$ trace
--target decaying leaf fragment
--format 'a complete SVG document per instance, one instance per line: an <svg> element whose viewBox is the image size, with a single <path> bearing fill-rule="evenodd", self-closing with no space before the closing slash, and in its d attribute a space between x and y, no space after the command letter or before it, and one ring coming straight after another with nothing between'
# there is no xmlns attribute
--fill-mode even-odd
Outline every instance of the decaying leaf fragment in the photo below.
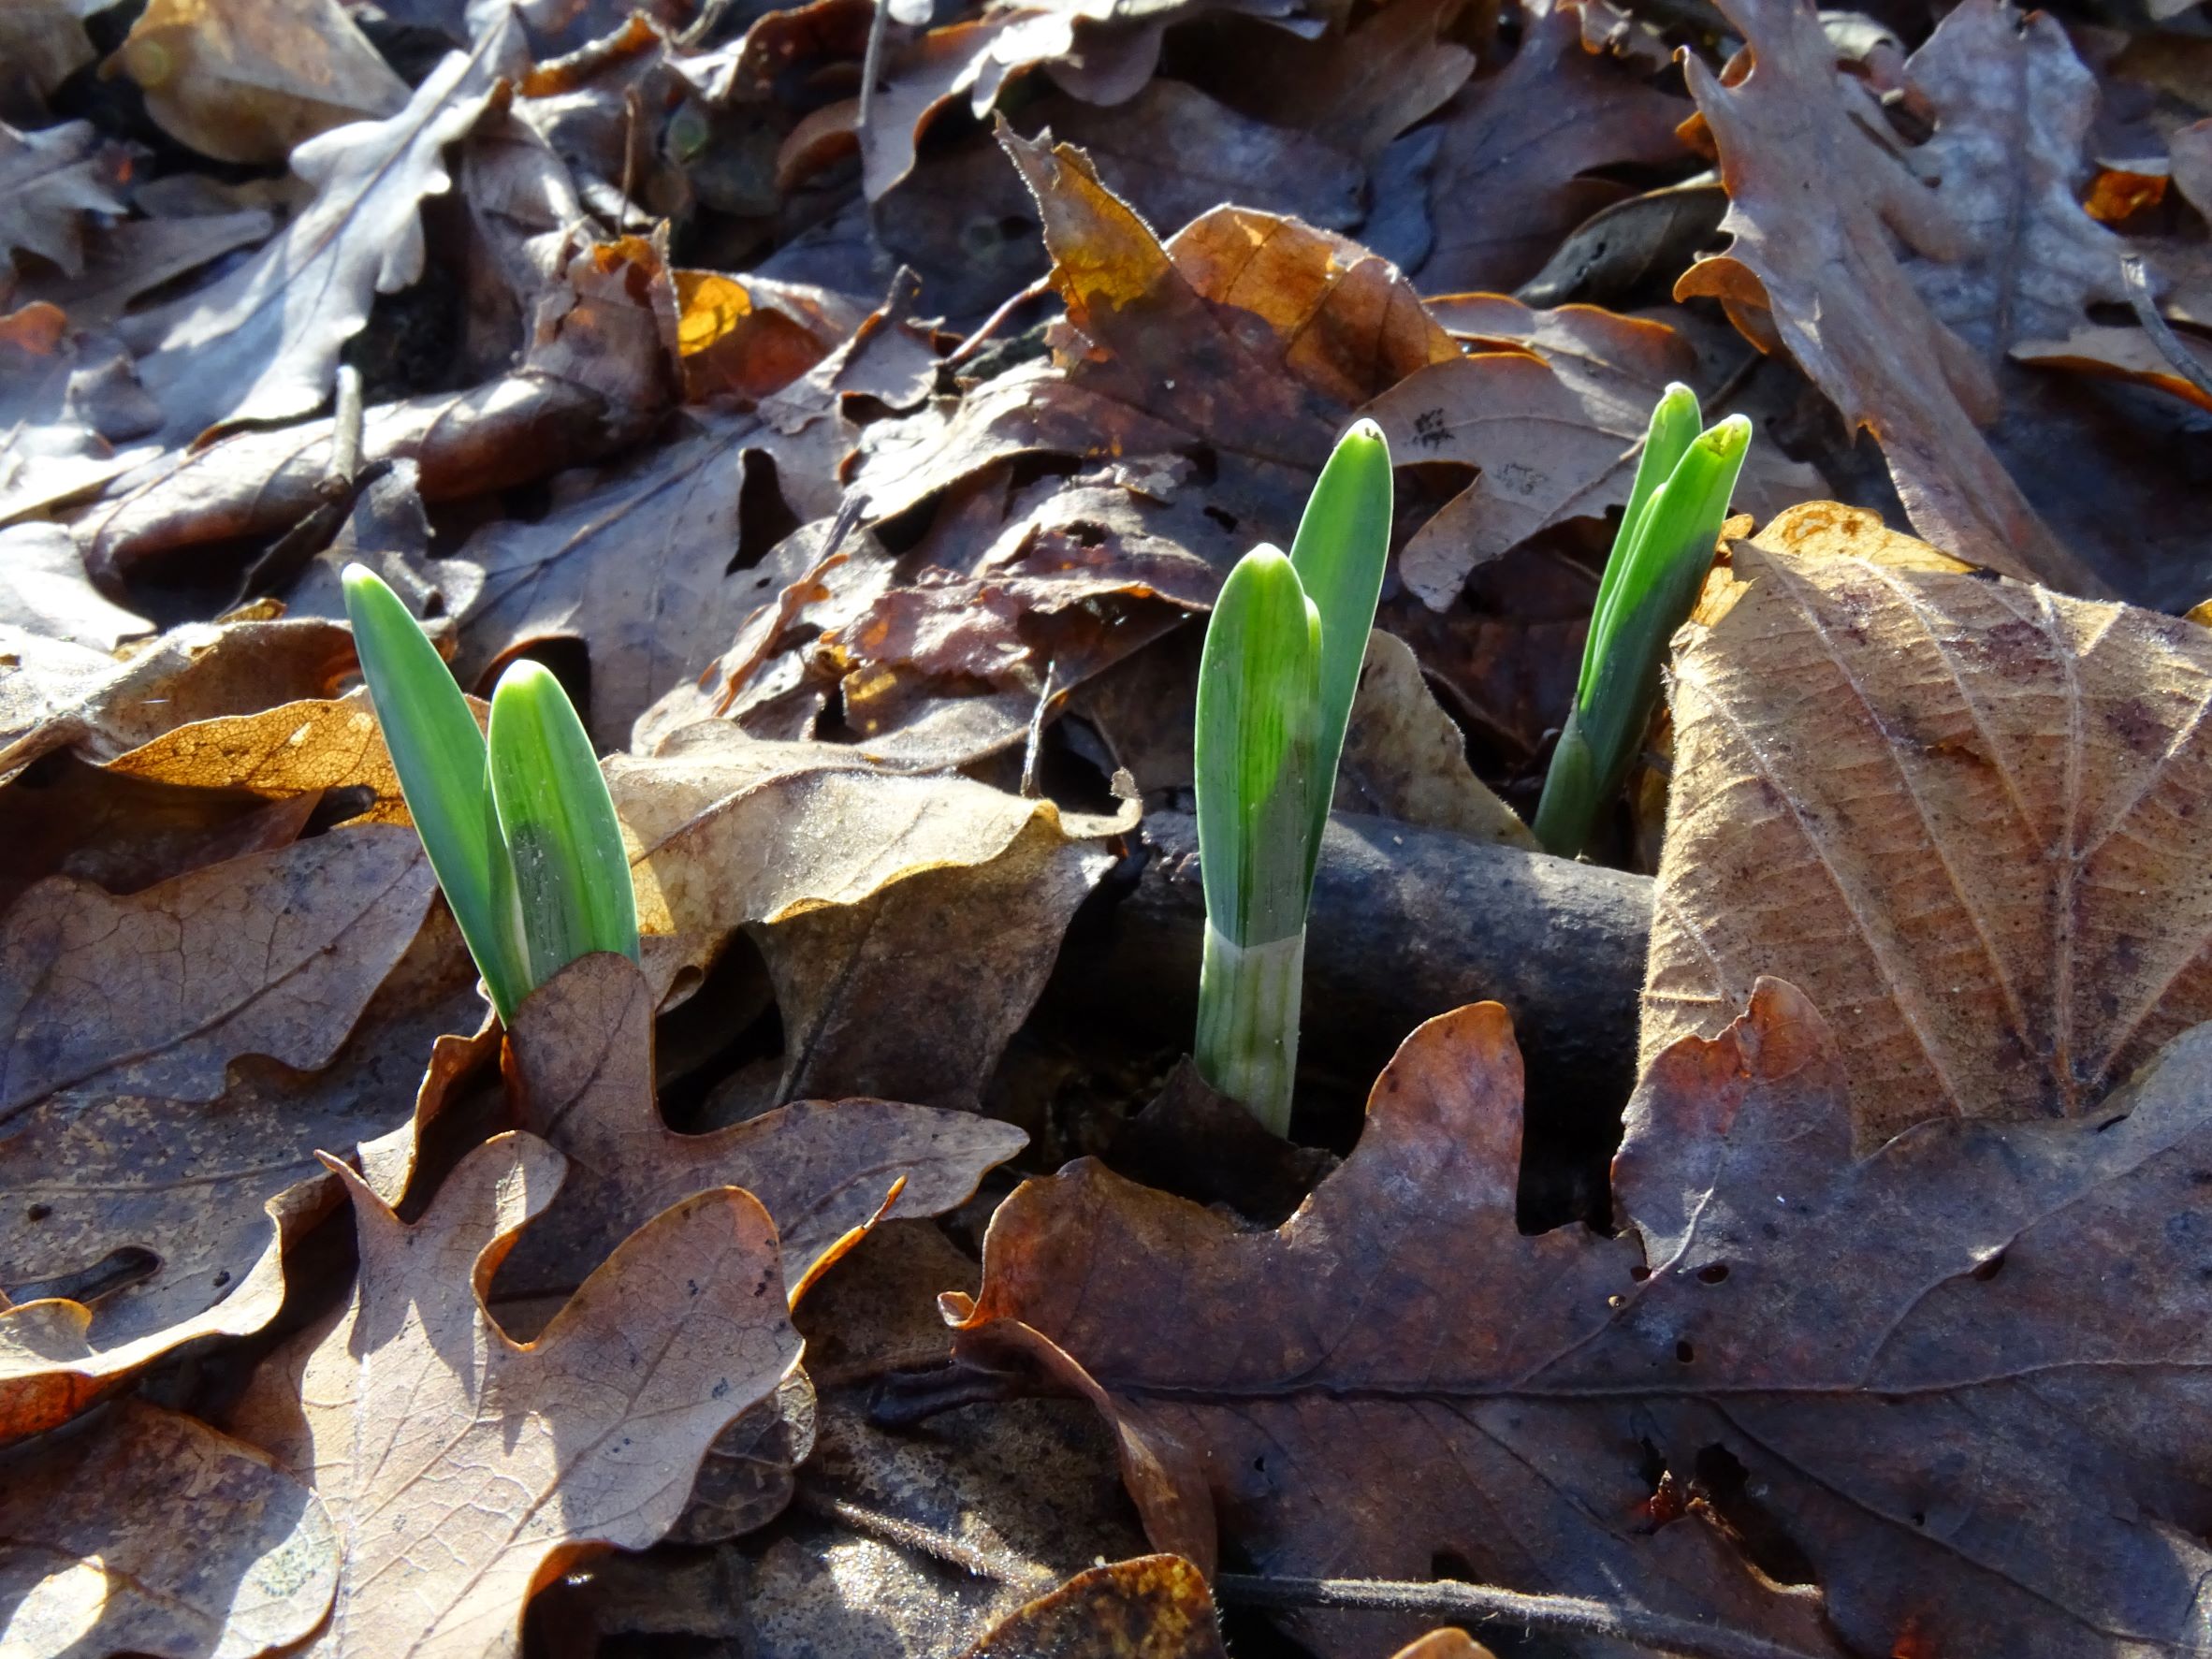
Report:
<svg viewBox="0 0 2212 1659"><path fill-rule="evenodd" d="M338 1544L329 1518L312 1492L258 1451L178 1412L133 1399L81 1433L11 1453L0 1483L0 1640L11 1653L132 1652L186 1659L244 1659L289 1646L310 1635L327 1611L338 1579Z"/></svg>
<svg viewBox="0 0 2212 1659"><path fill-rule="evenodd" d="M362 1256L354 1299L263 1362L229 1426L311 1486L333 1520L345 1551L334 1609L311 1652L319 1655L483 1655L518 1652L522 1607L533 1591L594 1549L647 1547L677 1519L706 1448L724 1426L776 1388L798 1359L771 1222L755 1200L731 1187L702 1192L652 1219L590 1276L535 1343L517 1345L487 1316L480 1296L519 1228L550 1201L564 1160L535 1137L511 1132L476 1148L447 1176L420 1221L405 1224L347 1167L329 1161L352 1195Z"/></svg>
<svg viewBox="0 0 2212 1659"><path fill-rule="evenodd" d="M964 1655L964 1659L1227 1659L1205 1579L1191 1563L1172 1555L1154 1555L1094 1567L1002 1619Z"/></svg>
<svg viewBox="0 0 2212 1659"><path fill-rule="evenodd" d="M1710 630L1692 632L1676 662L1674 777L1643 1011L1642 1055L1647 1064L1683 1034L1716 1035L1760 973L1785 975L1835 1015L1854 1118L1865 1144L1929 1117L2081 1117L2173 1036L2212 1014L2212 860L2198 824L2212 780L2212 742L2202 713L2212 697L2212 635L2177 618L1990 580L1847 558L1796 558L1739 543L1734 573L1752 586Z"/></svg>
<svg viewBox="0 0 2212 1659"><path fill-rule="evenodd" d="M1830 1028L1793 987L1762 980L1746 1014L1716 1041L1682 1040L1646 1072L1615 1170L1616 1239L1577 1230L1521 1237L1512 1218L1520 1135L1519 1065L1503 1011L1486 1003L1418 1028L1377 1083L1360 1145L1287 1224L1266 1234L1116 1178L1087 1159L1016 1191L993 1220L980 1297L948 1299L961 1357L985 1369L1027 1368L1092 1398L1119 1433L1125 1476L1157 1546L1209 1550L1215 1519L1263 1572L1418 1579L1447 1550L1479 1582L1604 1596L1759 1636L1799 1652L1927 1651L1973 1659L2140 1652L2197 1642L2212 1468L2198 1434L2212 1301L2198 1171L2212 1154L2212 1028L2188 1033L2097 1123L1932 1120L1859 1157ZM1372 1653L1396 1634L1360 1615L1311 1615L1299 1633L1327 1653Z"/></svg>
<svg viewBox="0 0 2212 1659"><path fill-rule="evenodd" d="M802 1100L708 1134L686 1136L666 1127L654 1101L652 1036L655 999L644 975L623 956L601 953L581 959L533 994L519 1011L509 1041L522 1127L544 1138L569 1160L562 1192L524 1232L495 1281L500 1298L568 1291L609 1256L626 1236L670 1204L710 1187L737 1186L752 1194L777 1223L787 1281L801 1287L858 1230L879 1219L936 1215L968 1199L986 1171L1018 1152L1026 1138L1019 1128L976 1115L879 1099Z"/></svg>

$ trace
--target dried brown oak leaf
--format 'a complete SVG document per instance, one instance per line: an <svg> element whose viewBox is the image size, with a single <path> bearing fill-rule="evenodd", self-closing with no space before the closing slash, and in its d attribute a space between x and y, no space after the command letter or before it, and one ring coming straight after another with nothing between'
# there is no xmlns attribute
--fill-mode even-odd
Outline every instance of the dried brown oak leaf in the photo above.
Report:
<svg viewBox="0 0 2212 1659"><path fill-rule="evenodd" d="M156 445L142 442L161 419L134 380L126 352L110 336L77 330L60 307L41 299L0 317L0 518L10 519L82 494L159 453Z"/></svg>
<svg viewBox="0 0 2212 1659"><path fill-rule="evenodd" d="M1106 188L1079 149L998 134L1035 197L1068 322L1055 336L1056 364L1015 371L986 382L955 403L866 429L851 485L868 496L870 520L882 520L1014 455L1052 452L1101 461L1208 452L1217 467L1208 502L1237 517L1244 538L1289 540L1312 479L1352 408L1422 366L1457 356L1457 349L1396 267L1348 240L1273 214L1218 207L1162 243L1133 210Z"/></svg>
<svg viewBox="0 0 2212 1659"><path fill-rule="evenodd" d="M338 1540L327 1511L303 1484L272 1465L267 1454L173 1411L133 1399L77 1434L52 1438L10 1459L0 1492L0 1629L10 1655L129 1652L167 1659L246 1659L290 1646L310 1636L327 1613L339 1576Z"/></svg>
<svg viewBox="0 0 2212 1659"><path fill-rule="evenodd" d="M1826 1023L1790 985L1761 981L1748 1013L1713 1042L1686 1038L1653 1063L1632 1103L1613 1184L1623 1236L1516 1230L1521 1079L1503 1011L1463 1008L1419 1028L1377 1083L1360 1146L1282 1230L1261 1234L1081 1164L1019 1190L993 1219L982 1293L955 1333L972 1362L1039 1364L1108 1412L1156 1546L1209 1549L1215 1515L1263 1571L1416 1579L1448 1550L1479 1581L1604 1596L1758 1635L1799 1652L2022 1659L2190 1651L2200 1643L2212 1472L2202 1439L2211 1244L2198 1175L2212 1158L2212 1030L2186 1035L2097 1122L1930 1121L1858 1157L1842 1065ZM1384 1633L1341 1614L1302 1623L1325 1652L1375 1652ZM1699 1501L1671 1516L1652 1501L1669 1477ZM1410 1525L1401 1497L1417 1485L1424 1502Z"/></svg>
<svg viewBox="0 0 2212 1659"><path fill-rule="evenodd" d="M2212 852L2202 820L2212 772L2212 634L2181 619L1976 577L1899 569L1858 560L1769 557L1745 543L1736 548L1736 575L1757 578L1716 625L1691 633L1676 660L1674 780L1643 1010L1642 1053L1647 1062L1684 1033L1715 1034L1761 972L1786 976L1836 1015L1855 1122L1870 1142L1930 1116L2080 1117L2175 1034L2212 1015Z"/></svg>
<svg viewBox="0 0 2212 1659"><path fill-rule="evenodd" d="M106 70L127 72L144 93L147 112L166 133L202 153L227 162L262 165L284 162L298 144L340 124L388 116L407 102L408 89L336 0L151 0Z"/></svg>
<svg viewBox="0 0 2212 1659"><path fill-rule="evenodd" d="M1585 49L1582 7L1574 0L1542 0L1529 7L1519 51L1500 72L1466 85L1441 115L1441 138L1428 190L1436 244L1419 272L1424 290L1509 289L1537 273L1564 238L1592 213L1629 194L1623 186L1588 176L1594 169L1625 164L1660 165L1680 159L1683 151L1675 130L1692 109L1681 97L1655 90L1626 62Z"/></svg>
<svg viewBox="0 0 2212 1659"><path fill-rule="evenodd" d="M1206 1579L1192 1564L1175 1555L1153 1555L1093 1567L1002 1619L964 1655L962 1659L1227 1659Z"/></svg>
<svg viewBox="0 0 2212 1659"><path fill-rule="evenodd" d="M1521 1068L1504 1010L1482 1003L1431 1020L1410 1037L1375 1086L1361 1143L1281 1229L1261 1232L1200 1205L1127 1182L1088 1158L1017 1190L992 1218L980 1296L945 1298L958 1359L985 1371L1013 1370L1089 1397L1117 1431L1124 1476L1154 1545L1212 1568L1218 1529L1262 1572L1290 1576L1426 1579L1438 1553L1459 1557L1466 1578L1524 1590L1630 1596L1646 1609L1783 1634L1813 1623L1809 1598L1765 1588L1719 1531L1695 1519L1655 1531L1638 1508L1652 1492L1637 1421L1715 1374L1683 1375L1669 1350L1656 1380L1593 1397L1548 1380L1627 1317L1608 1305L1636 1291L1637 1246L1576 1230L1523 1238L1514 1221L1521 1134ZM1296 1634L1327 1655L1371 1653L1419 1633L1418 1623L1344 1614L1301 1617ZM1418 1517L1401 1499L1419 1491Z"/></svg>
<svg viewBox="0 0 2212 1659"><path fill-rule="evenodd" d="M472 1151L445 1179L420 1221L405 1224L343 1164L328 1160L353 1199L362 1264L353 1299L262 1363L229 1425L313 1488L336 1525L345 1554L332 1615L309 1652L330 1656L517 1654L528 1596L590 1552L651 1545L677 1517L708 1444L747 1407L771 1395L798 1359L771 1221L755 1200L731 1187L701 1192L657 1216L624 1242L531 1344L513 1343L486 1314L481 1293L521 1227L552 1199L564 1160L534 1136L511 1132Z"/></svg>
<svg viewBox="0 0 2212 1659"><path fill-rule="evenodd" d="M472 128L522 59L519 32L509 16L487 30L469 54L452 53L429 74L400 110L386 119L336 129L300 145L293 155L293 169L316 188L314 199L265 249L211 285L128 323L125 336L140 352L139 377L165 411L168 437L184 441L223 421L274 421L308 414L327 400L342 346L364 326L375 295L401 290L421 278L427 252L418 209L423 197L449 188L443 150Z"/></svg>
<svg viewBox="0 0 2212 1659"><path fill-rule="evenodd" d="M1309 40L1276 29L1255 30L1235 40L1235 59L1242 68L1239 106L1279 126L1297 128L1372 166L1397 135L1433 112L1463 86L1477 65L1474 51L1438 37L1464 11L1464 0L1392 0L1346 31Z"/></svg>
<svg viewBox="0 0 2212 1659"><path fill-rule="evenodd" d="M540 295L518 366L482 386L379 405L366 411L362 439L363 465L405 458L415 461L423 499L435 502L505 488L616 450L649 432L675 397L674 297L660 251L642 238L575 249L560 280ZM129 492L89 512L78 528L95 578L119 586L138 561L193 545L281 535L324 503L318 488L331 467L334 421L328 416L272 429L234 431L205 446L174 452Z"/></svg>
<svg viewBox="0 0 2212 1659"><path fill-rule="evenodd" d="M1478 467L1480 475L1406 541L1397 563L1405 586L1434 611L1448 611L1476 566L1498 559L1542 531L1576 517L1599 517L1626 501L1652 406L1669 382L1698 380L1697 353L1686 337L1665 323L1578 305L1537 311L1501 295L1476 295L1451 302L1452 327L1478 348L1415 371L1382 393L1365 410L1383 429L1399 463L1453 461ZM1736 496L1750 510L1772 512L1823 489L1817 472L1755 444Z"/></svg>
<svg viewBox="0 0 2212 1659"><path fill-rule="evenodd" d="M2001 414L1999 365L2023 319L2074 315L2117 275L2117 240L2075 207L2052 142L2065 143L2082 71L2058 25L2045 16L2017 25L1997 0L1970 0L1946 20L1912 65L1943 98L1934 154L1914 152L1892 136L1884 109L1860 80L1837 73L1835 51L1812 9L1793 0L1728 0L1726 10L1749 39L1751 68L1722 80L1694 60L1684 69L1717 148L1730 198L1728 252L1695 265L1677 282L1676 297L1717 297L1754 342L1783 346L1846 416L1874 433L1914 527L1951 552L2006 574L2095 596L2107 585L2045 522L1979 429ZM2021 85L2044 94L2030 115Z"/></svg>
<svg viewBox="0 0 2212 1659"><path fill-rule="evenodd" d="M148 618L113 604L92 586L75 539L64 526L34 518L0 528L0 622L55 641L111 652L122 643L155 631Z"/></svg>
<svg viewBox="0 0 2212 1659"><path fill-rule="evenodd" d="M655 997L642 972L625 957L602 953L577 962L533 994L517 1012L509 1050L520 1126L545 1139L569 1160L561 1195L522 1233L493 1284L498 1299L566 1292L607 1258L623 1238L669 1204L711 1186L740 1186L759 1200L777 1225L786 1276L795 1289L833 1259L849 1235L880 1218L932 1215L955 1207L973 1194L983 1173L1019 1150L1027 1138L1016 1128L973 1114L880 1099L799 1100L709 1134L681 1134L666 1127L654 1101L653 1029Z"/></svg>

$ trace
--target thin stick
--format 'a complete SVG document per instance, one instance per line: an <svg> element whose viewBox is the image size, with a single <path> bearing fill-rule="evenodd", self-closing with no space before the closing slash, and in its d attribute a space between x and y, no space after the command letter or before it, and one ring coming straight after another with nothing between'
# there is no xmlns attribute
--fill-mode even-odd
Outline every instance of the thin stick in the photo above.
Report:
<svg viewBox="0 0 2212 1659"><path fill-rule="evenodd" d="M2128 299L2137 318L2159 354L2212 405L2212 373L2196 355L2189 349L2156 308L2144 260L2138 255L2127 255L2120 262Z"/></svg>
<svg viewBox="0 0 2212 1659"><path fill-rule="evenodd" d="M890 0L876 0L864 56L863 77L856 120L857 137L862 161L862 187L872 227L874 220L873 199L867 188L868 166L876 89L880 71L890 12Z"/></svg>
<svg viewBox="0 0 2212 1659"><path fill-rule="evenodd" d="M335 379L332 450L323 477L316 491L325 501L340 501L351 496L360 467L365 416L362 383L358 369L346 363L337 368Z"/></svg>
<svg viewBox="0 0 2212 1659"><path fill-rule="evenodd" d="M1047 713L1055 694L1056 658L1048 660L1044 679L1032 713L1026 742L1020 793L1025 799L1037 799L1041 792L1039 778L1042 742L1047 721Z"/></svg>
<svg viewBox="0 0 2212 1659"><path fill-rule="evenodd" d="M793 1492L797 1506L900 1548L923 1553L984 1580L1011 1585L1031 1594L1040 1594L1057 1583L1055 1576L1038 1564L1022 1561L1010 1553L986 1550L968 1542L899 1516L865 1506L801 1480Z"/></svg>
<svg viewBox="0 0 2212 1659"><path fill-rule="evenodd" d="M1421 1582L1301 1579L1223 1573L1215 1578L1215 1594L1222 1602L1279 1608L1354 1608L1484 1622L1588 1638L1623 1642L1682 1659L1812 1659L1806 1652L1740 1632L1585 1598L1519 1593L1496 1587L1451 1580Z"/></svg>

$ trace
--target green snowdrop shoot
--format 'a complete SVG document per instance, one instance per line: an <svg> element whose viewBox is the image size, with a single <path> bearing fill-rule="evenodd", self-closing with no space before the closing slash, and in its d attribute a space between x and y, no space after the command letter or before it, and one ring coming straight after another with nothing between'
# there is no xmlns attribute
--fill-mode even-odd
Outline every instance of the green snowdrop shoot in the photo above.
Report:
<svg viewBox="0 0 2212 1659"><path fill-rule="evenodd" d="M1581 853L1603 809L1618 795L1650 723L1669 641L1695 604L1715 552L1715 543L1751 441L1751 424L1739 415L1703 431L1696 397L1688 387L1675 383L1654 408L1630 497L1600 585L1574 700L1550 764L1533 830L1548 851L1569 858Z"/></svg>
<svg viewBox="0 0 2212 1659"><path fill-rule="evenodd" d="M558 679L535 662L519 661L505 670L493 692L488 745L453 677L412 614L379 577L357 562L343 572L344 597L365 677L409 811L500 1018L508 1022L530 993L575 958L600 950L639 956L633 891L618 821L590 742Z"/></svg>
<svg viewBox="0 0 2212 1659"><path fill-rule="evenodd" d="M1267 545L1248 552L1229 575L1211 618L1202 653L1194 744L1201 872L1207 912L1195 1058L1212 1086L1241 1101L1276 1134L1288 1133L1294 1082L1307 909L1347 723L1379 595L1391 519L1391 474L1387 443L1374 423L1361 420L1338 444L1310 497L1289 556Z"/></svg>

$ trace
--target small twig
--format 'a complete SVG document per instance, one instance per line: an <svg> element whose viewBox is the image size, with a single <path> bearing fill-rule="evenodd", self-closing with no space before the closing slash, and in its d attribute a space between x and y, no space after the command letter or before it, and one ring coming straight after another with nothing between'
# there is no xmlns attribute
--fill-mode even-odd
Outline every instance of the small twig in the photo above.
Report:
<svg viewBox="0 0 2212 1659"><path fill-rule="evenodd" d="M867 189L869 155L876 92L886 40L890 11L890 0L875 0L864 57L855 134L862 161L862 191L872 230L875 226L875 206Z"/></svg>
<svg viewBox="0 0 2212 1659"><path fill-rule="evenodd" d="M1048 660L1045 676L1033 710L1026 737L1020 789L1021 795L1026 799L1038 799L1041 793L1039 779L1042 741L1047 723L1047 713L1055 695L1056 658Z"/></svg>
<svg viewBox="0 0 2212 1659"><path fill-rule="evenodd" d="M1766 355L1754 347L1735 366L1703 403L1709 418L1726 409L1728 405L1740 391L1751 376L1766 360Z"/></svg>
<svg viewBox="0 0 2212 1659"><path fill-rule="evenodd" d="M1037 279L1010 297L967 338L946 361L946 368L956 370L973 357L982 348L995 338L996 330L1014 313L1053 290L1053 278L1049 273Z"/></svg>
<svg viewBox="0 0 2212 1659"><path fill-rule="evenodd" d="M2139 255L2127 255L2120 262L2128 300L2138 320L2160 355L2212 405L2212 373L2196 355L2190 351L2159 312L2149 284L2146 264Z"/></svg>
<svg viewBox="0 0 2212 1659"><path fill-rule="evenodd" d="M315 488L325 502L346 500L353 494L361 461L365 416L361 376L357 367L345 363L336 370L331 452L323 476Z"/></svg>
<svg viewBox="0 0 2212 1659"><path fill-rule="evenodd" d="M1346 1608L1395 1612L1513 1625L1566 1636L1627 1643L1681 1659L1812 1659L1803 1652L1740 1632L1579 1597L1527 1594L1456 1580L1421 1582L1301 1579L1223 1573L1215 1578L1215 1594L1222 1602L1277 1608Z"/></svg>
<svg viewBox="0 0 2212 1659"><path fill-rule="evenodd" d="M900 1517L861 1506L802 1480L794 1490L794 1502L802 1508L902 1549L919 1551L987 1581L1011 1585L1026 1593L1040 1594L1059 1581L1047 1568L1002 1553L988 1552L967 1541Z"/></svg>

